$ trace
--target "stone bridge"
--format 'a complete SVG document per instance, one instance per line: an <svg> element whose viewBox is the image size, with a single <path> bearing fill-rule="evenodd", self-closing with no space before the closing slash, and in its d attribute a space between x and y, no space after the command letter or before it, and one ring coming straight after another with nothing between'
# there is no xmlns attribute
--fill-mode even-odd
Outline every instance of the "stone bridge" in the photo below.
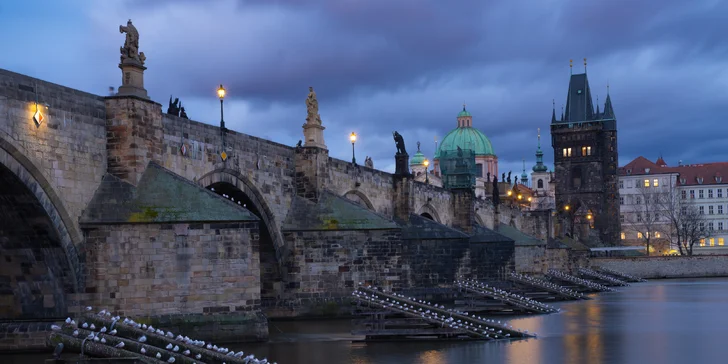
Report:
<svg viewBox="0 0 728 364"><path fill-rule="evenodd" d="M309 312L325 313L332 309L326 302L335 302L348 294L354 282L367 281L395 289L449 284L458 273L494 278L513 267L513 241L494 232L495 220L545 240L551 218L504 207L496 215L490 202L475 198L471 190L451 191L414 181L406 175L395 175L329 157L326 148L289 146L164 113L160 104L138 96L97 96L0 69L0 315L0 319L42 321L76 313L85 305L102 306L125 314L144 317L167 328L194 327L201 336L261 339L268 335L264 311L270 315L291 315Z"/></svg>

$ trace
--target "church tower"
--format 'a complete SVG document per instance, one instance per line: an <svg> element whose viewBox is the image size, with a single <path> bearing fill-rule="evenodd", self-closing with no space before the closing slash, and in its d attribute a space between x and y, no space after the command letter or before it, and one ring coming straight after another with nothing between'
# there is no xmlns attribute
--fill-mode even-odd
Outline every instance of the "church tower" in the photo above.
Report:
<svg viewBox="0 0 728 364"><path fill-rule="evenodd" d="M603 112L595 111L586 71L586 59L584 59L585 72L581 74L572 74L570 78L565 109L562 118L556 119L555 110L552 114L551 131L555 170L554 177L556 181L555 200L556 209L561 219L561 234L577 237L584 242L609 246L618 244L620 231L617 165L618 161L616 119L608 91Z"/></svg>

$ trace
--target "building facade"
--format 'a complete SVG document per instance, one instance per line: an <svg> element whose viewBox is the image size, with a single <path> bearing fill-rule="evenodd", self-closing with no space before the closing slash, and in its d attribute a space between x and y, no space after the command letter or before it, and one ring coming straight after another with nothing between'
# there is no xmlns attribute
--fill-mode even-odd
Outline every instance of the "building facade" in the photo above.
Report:
<svg viewBox="0 0 728 364"><path fill-rule="evenodd" d="M549 172L547 167L543 162L543 158L544 154L541 148L540 135L540 130L539 128L538 137L538 145L536 153L536 164L532 167L531 180L531 188L533 191L533 198L531 204L531 210L551 210L555 209L555 185L553 179L553 172Z"/></svg>
<svg viewBox="0 0 728 364"><path fill-rule="evenodd" d="M619 216L619 191L617 187L617 165L618 161L617 138L617 124L610 97L607 95L604 111L600 112L598 105L594 110L587 74L571 74L565 110L561 118L557 120L554 108L552 115L551 127L552 145L554 149L555 179L555 203L557 211L561 217L561 234L572 235L590 244L607 245L618 245L621 230Z"/></svg>
<svg viewBox="0 0 728 364"><path fill-rule="evenodd" d="M654 195L674 192L683 203L694 206L703 217L701 223L706 235L693 249L693 254L724 254L728 252L728 182L722 177L728 174L728 162L668 166L661 157L655 163L640 156L620 169L619 184L620 190L621 218L623 222L621 237L626 244L635 244L644 243L645 234L650 230L655 238L664 240L670 228L669 223L665 216L667 211L655 211L659 217L645 214L655 202L650 202L649 197ZM669 249L662 248L659 243L651 251L652 255L666 251L673 252L677 249L677 242L669 241ZM645 229L649 226L655 226L651 229Z"/></svg>

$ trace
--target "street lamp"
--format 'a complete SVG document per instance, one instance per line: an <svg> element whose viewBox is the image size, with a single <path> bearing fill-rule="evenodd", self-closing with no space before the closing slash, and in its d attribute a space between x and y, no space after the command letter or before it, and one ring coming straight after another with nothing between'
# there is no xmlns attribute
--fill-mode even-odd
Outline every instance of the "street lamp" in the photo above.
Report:
<svg viewBox="0 0 728 364"><path fill-rule="evenodd" d="M429 160L427 159L425 159L423 163L426 168L425 171L426 176L426 180L425 183L427 184L429 183L428 178L428 172Z"/></svg>
<svg viewBox="0 0 728 364"><path fill-rule="evenodd" d="M354 132L352 132L349 137L352 144L352 164L356 165L355 153L355 149L354 148L357 137L357 134Z"/></svg>
<svg viewBox="0 0 728 364"><path fill-rule="evenodd" d="M221 106L221 118L220 127L225 130L225 125L223 115L223 100L226 94L226 90L221 83L217 91L217 94L220 100Z"/></svg>

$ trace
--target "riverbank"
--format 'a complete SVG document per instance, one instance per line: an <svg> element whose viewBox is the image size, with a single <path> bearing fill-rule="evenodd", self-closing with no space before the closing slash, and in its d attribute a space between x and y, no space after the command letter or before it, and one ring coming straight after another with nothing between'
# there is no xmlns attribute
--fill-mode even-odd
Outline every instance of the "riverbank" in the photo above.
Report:
<svg viewBox="0 0 728 364"><path fill-rule="evenodd" d="M728 277L728 255L694 255L692 256L666 256L632 257L591 258L590 263L592 267L602 267L648 279L700 278Z"/></svg>

